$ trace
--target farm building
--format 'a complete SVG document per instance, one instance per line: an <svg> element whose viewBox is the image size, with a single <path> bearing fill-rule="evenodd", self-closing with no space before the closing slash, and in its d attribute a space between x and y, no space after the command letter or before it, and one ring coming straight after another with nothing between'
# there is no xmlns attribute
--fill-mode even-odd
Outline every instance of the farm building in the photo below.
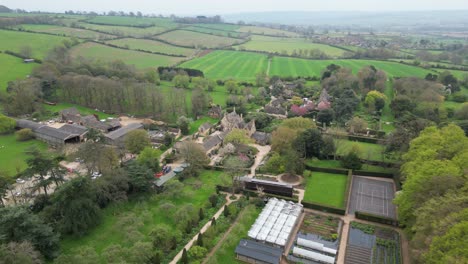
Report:
<svg viewBox="0 0 468 264"><path fill-rule="evenodd" d="M256 143L263 146L269 144L271 138L271 134L269 133L262 132L256 131L252 136Z"/></svg>
<svg viewBox="0 0 468 264"><path fill-rule="evenodd" d="M335 249L328 247L321 243L303 238L299 237L296 242L296 246L293 247L292 255L298 258L304 260L314 261L319 263L334 264L335 262L338 251Z"/></svg>
<svg viewBox="0 0 468 264"><path fill-rule="evenodd" d="M37 139L45 142L53 146L57 146L62 145L66 143L77 143L81 141L80 134L72 132L65 130L53 128L43 124L41 124L27 120L21 119L23 120L17 120L16 125L17 129L31 129Z"/></svg>
<svg viewBox="0 0 468 264"><path fill-rule="evenodd" d="M84 136L87 134L88 130L86 127L75 124L66 124L59 128L59 130L60 130L71 133L71 134L75 134L79 135L81 140L84 140Z"/></svg>
<svg viewBox="0 0 468 264"><path fill-rule="evenodd" d="M219 119L222 117L222 108L219 106L212 106L210 110L208 112L208 116L212 118Z"/></svg>
<svg viewBox="0 0 468 264"><path fill-rule="evenodd" d="M247 189L256 191L259 189L257 188L262 188L265 193L269 193L288 197L292 197L293 195L293 186L288 184L278 182L256 179L248 177L240 177L239 179L243 184L245 189Z"/></svg>
<svg viewBox="0 0 468 264"><path fill-rule="evenodd" d="M274 198L270 198L268 202L257 219L248 232L248 237L258 242L261 242L279 248L284 249L292 237L294 229L298 223L303 210L303 205Z"/></svg>
<svg viewBox="0 0 468 264"><path fill-rule="evenodd" d="M255 241L246 239L242 239L236 248L235 251L237 259L249 263L274 264L279 264L281 260L282 254L282 249L273 247L260 242Z"/></svg>
<svg viewBox="0 0 468 264"><path fill-rule="evenodd" d="M76 108L72 107L72 108L63 109L59 114L61 121L67 123L71 124L75 124L99 130L105 133L113 131L121 127L121 125L119 121L115 119L109 120L103 121L105 122L100 121L96 115L92 115L82 116Z"/></svg>
<svg viewBox="0 0 468 264"><path fill-rule="evenodd" d="M138 123L133 123L126 126L111 132L105 135L107 143L115 145L117 145L120 143L122 143L125 137L129 132L139 129L143 129L143 125Z"/></svg>

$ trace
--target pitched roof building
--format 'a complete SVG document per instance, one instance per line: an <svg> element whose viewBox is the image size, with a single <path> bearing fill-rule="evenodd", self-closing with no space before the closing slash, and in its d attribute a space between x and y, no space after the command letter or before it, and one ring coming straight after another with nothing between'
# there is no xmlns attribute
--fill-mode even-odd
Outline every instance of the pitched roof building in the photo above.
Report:
<svg viewBox="0 0 468 264"><path fill-rule="evenodd" d="M23 129L27 128L32 130L36 139L43 141L53 146L57 146L62 145L66 143L75 143L80 142L81 138L80 139L80 134L65 130L53 128L43 124L41 124L27 120L22 119L16 121L16 128Z"/></svg>
<svg viewBox="0 0 468 264"><path fill-rule="evenodd" d="M282 250L280 248L276 248L265 244L248 239L242 239L238 245L235 250L236 255L239 260L249 263L262 263L275 264L279 264L281 259L282 254Z"/></svg>
<svg viewBox="0 0 468 264"><path fill-rule="evenodd" d="M256 132L255 122L256 121L252 120L246 124L242 116L242 114L240 115L236 113L235 108L234 111L230 113L226 113L221 121L221 126L224 132L229 132L233 130L234 129L240 129L247 130L249 137L253 135L252 134Z"/></svg>
<svg viewBox="0 0 468 264"><path fill-rule="evenodd" d="M126 126L111 132L105 135L106 139L107 142L111 144L117 144L123 142L124 139L127 134L132 131L139 129L143 129L143 125L138 123L133 123Z"/></svg>

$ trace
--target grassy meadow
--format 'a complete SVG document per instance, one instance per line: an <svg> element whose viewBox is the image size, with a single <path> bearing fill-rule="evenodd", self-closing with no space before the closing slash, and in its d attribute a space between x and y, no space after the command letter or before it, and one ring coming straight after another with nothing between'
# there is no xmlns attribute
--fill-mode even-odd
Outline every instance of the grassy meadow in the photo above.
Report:
<svg viewBox="0 0 468 264"><path fill-rule="evenodd" d="M138 37L150 37L154 35L169 30L166 28L158 26L154 26L146 28L130 27L126 26L104 25L100 25L85 23L79 23L79 26L87 29L94 30L107 33L113 35L117 36Z"/></svg>
<svg viewBox="0 0 468 264"><path fill-rule="evenodd" d="M106 43L122 47L127 47L130 49L136 50L136 49L149 51L154 52L158 52L177 55L190 56L194 54L195 50L193 49L177 47L153 40L143 39L123 38L125 39L120 39L108 41Z"/></svg>
<svg viewBox="0 0 468 264"><path fill-rule="evenodd" d="M291 55L295 52L299 52L299 50L303 50L307 51L317 49L323 52L331 57L338 57L342 56L345 50L334 47L328 45L310 42L305 39L301 38L284 38L264 36L260 36L254 35L250 41L244 44L237 46L238 49L243 49L257 51L263 51L273 53L279 53L287 55Z"/></svg>
<svg viewBox="0 0 468 264"><path fill-rule="evenodd" d="M242 26L236 31L241 32L254 34L263 35L286 36L289 37L295 37L299 36L298 34L293 32L276 29L254 26Z"/></svg>
<svg viewBox="0 0 468 264"><path fill-rule="evenodd" d="M39 25L33 24L35 25L22 25L17 28L22 28L29 31L44 33L56 34L66 36L80 38L84 39L103 40L108 39L115 38L115 36L101 33L84 29L66 27L54 25Z"/></svg>
<svg viewBox="0 0 468 264"><path fill-rule="evenodd" d="M27 168L27 165L25 161L28 157L25 151L34 146L35 146L42 150L47 150L47 144L37 140L31 140L23 142L17 141L14 134L9 134L7 135L0 135L0 158L1 170L7 173L8 176L13 177L13 176Z"/></svg>
<svg viewBox="0 0 468 264"><path fill-rule="evenodd" d="M144 68L173 65L183 59L179 57L173 57L161 55L151 54L136 51L119 49L110 47L104 45L93 43L84 43L79 45L72 48L71 53L72 57L78 57L80 56L88 58L92 58L98 60L108 61L121 60L127 64L134 65L138 68Z"/></svg>
<svg viewBox="0 0 468 264"><path fill-rule="evenodd" d="M20 52L23 47L30 47L32 52L32 57L34 58L43 59L46 55L50 49L62 43L62 41L69 38L64 37L48 35L15 31L5 30L0 30L0 51L9 50L15 52Z"/></svg>
<svg viewBox="0 0 468 264"><path fill-rule="evenodd" d="M239 32L229 31L228 31L220 29L211 28L200 26L189 26L191 27L186 27L183 29L196 31L202 33L212 34L220 36L229 37L239 37L243 34Z"/></svg>
<svg viewBox="0 0 468 264"><path fill-rule="evenodd" d="M385 159L382 154L385 149L384 145L368 143L364 142L353 141L342 139L341 138L336 145L337 150L336 151L337 155L346 155L355 145L358 149L360 158L363 159L378 161L390 161Z"/></svg>
<svg viewBox="0 0 468 264"><path fill-rule="evenodd" d="M176 30L157 36L156 39L163 40L173 44L178 45L190 47L198 47L211 48L228 46L236 44L239 40L231 38L195 32L182 30Z"/></svg>
<svg viewBox="0 0 468 264"><path fill-rule="evenodd" d="M268 63L267 55L246 52L224 51L214 51L204 56L184 63L180 65L181 67L192 68L202 70L207 78L216 79L226 79L233 78L237 80L254 81L257 73L262 72L266 72Z"/></svg>
<svg viewBox="0 0 468 264"><path fill-rule="evenodd" d="M111 16L97 16L90 19L86 20L86 22L101 24L112 25L122 26L145 27L150 25L153 26L158 26L162 27L169 28L176 26L176 25L171 19L165 18L151 18L145 17Z"/></svg>
<svg viewBox="0 0 468 264"><path fill-rule="evenodd" d="M22 59L6 54L0 52L0 62L1 60L0 69L0 93L5 92L7 87L8 82L13 81L17 79L23 79L27 77L32 71L34 67L39 64L33 63L24 63Z"/></svg>
<svg viewBox="0 0 468 264"><path fill-rule="evenodd" d="M347 179L348 175L337 174L318 172L312 171L310 176L307 177L304 197L304 201L309 202L332 206L340 208L344 208L345 206L344 202L346 189Z"/></svg>

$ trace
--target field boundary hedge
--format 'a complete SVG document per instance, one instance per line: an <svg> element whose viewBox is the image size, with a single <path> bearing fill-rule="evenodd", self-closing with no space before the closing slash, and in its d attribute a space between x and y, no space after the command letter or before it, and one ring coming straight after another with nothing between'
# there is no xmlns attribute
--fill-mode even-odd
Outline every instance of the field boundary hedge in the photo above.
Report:
<svg viewBox="0 0 468 264"><path fill-rule="evenodd" d="M139 28L147 28L152 27L157 25L153 23L149 24L136 25L118 24L106 23L92 22L88 20L90 19L81 19L83 20L79 20L79 22L82 22L90 24L108 26L121 26ZM120 17L125 17L123 16L117 16ZM112 17L111 15L110 17Z"/></svg>
<svg viewBox="0 0 468 264"><path fill-rule="evenodd" d="M357 170L353 171L354 175L360 176L364 176L382 178L388 178L392 179L394 178L394 174L393 173L377 172L368 171L360 170Z"/></svg>
<svg viewBox="0 0 468 264"><path fill-rule="evenodd" d="M12 51L6 50L5 49L4 53L12 56L17 57L24 60L25 59L34 59L34 62L40 64L42 63L42 60L35 58L26 57L18 53Z"/></svg>
<svg viewBox="0 0 468 264"><path fill-rule="evenodd" d="M332 213L340 215L345 215L346 213L346 209L342 208L335 207L321 204L317 203L313 203L302 201L302 205L306 208L317 210L328 213Z"/></svg>
<svg viewBox="0 0 468 264"><path fill-rule="evenodd" d="M386 217L381 216L363 212L357 211L355 213L355 217L358 219L369 221L382 224L390 225L395 227L399 225L398 221L392 218Z"/></svg>
<svg viewBox="0 0 468 264"><path fill-rule="evenodd" d="M209 35L220 37L230 38L234 39L245 40L245 38L230 36L216 35L215 33L211 33L207 32L198 31L191 29L184 28L180 30L195 32L196 33L197 33ZM205 28L208 29L210 28ZM214 30L213 28L212 30Z"/></svg>
<svg viewBox="0 0 468 264"><path fill-rule="evenodd" d="M307 164L304 164L306 169L312 171L330 173L341 174L345 175L349 175L348 169L327 168L317 167L311 166Z"/></svg>
<svg viewBox="0 0 468 264"><path fill-rule="evenodd" d="M161 52L157 52L139 49L133 49L120 46L104 42L92 40L88 41L91 42L107 46L114 48L125 50L135 51L139 52L165 56L176 57L186 58L186 56L182 55L174 54L170 54ZM115 40L114 38L113 40Z"/></svg>
<svg viewBox="0 0 468 264"><path fill-rule="evenodd" d="M265 197L282 199L287 201L291 201L297 203L298 203L298 199L297 196L289 197L278 195L268 193L264 193ZM240 187L236 187L234 191L236 193L241 193L241 191L243 195L248 195L251 197L258 197L258 193L255 191L251 190L247 190ZM232 187L224 186L220 185L216 185L216 189L218 192L221 191L229 193L233 192L232 191Z"/></svg>

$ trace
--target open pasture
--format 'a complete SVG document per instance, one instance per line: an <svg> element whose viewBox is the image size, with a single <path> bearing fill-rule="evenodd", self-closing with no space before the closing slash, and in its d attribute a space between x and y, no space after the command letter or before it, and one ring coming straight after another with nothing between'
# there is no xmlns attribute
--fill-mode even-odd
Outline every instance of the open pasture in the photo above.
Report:
<svg viewBox="0 0 468 264"><path fill-rule="evenodd" d="M9 50L15 52L20 52L23 47L30 46L32 53L32 57L40 59L44 58L49 50L55 46L59 45L64 40L69 38L64 37L33 33L5 30L0 30L0 51Z"/></svg>
<svg viewBox="0 0 468 264"><path fill-rule="evenodd" d="M152 54L129 50L125 50L106 46L94 43L83 43L83 44L76 46L72 48L71 53L72 57L78 57L80 56L88 58L92 58L98 60L111 61L118 60L122 60L127 64L134 65L138 68L143 68L165 66L173 65L179 61L184 58L174 57Z"/></svg>
<svg viewBox="0 0 468 264"><path fill-rule="evenodd" d="M246 52L226 51L214 51L205 56L186 62L180 65L181 67L202 70L207 78L216 79L226 79L233 78L237 80L243 80L254 81L257 73L262 72L266 72L267 68L268 60L266 55Z"/></svg>
<svg viewBox="0 0 468 264"><path fill-rule="evenodd" d="M304 201L309 202L332 206L340 208L344 208L346 204L344 204L347 180L348 175L318 172L312 171L310 176L305 176L307 177L304 197Z"/></svg>
<svg viewBox="0 0 468 264"><path fill-rule="evenodd" d="M26 25L22 25L17 28L22 28L29 31L44 33L56 34L66 36L86 39L101 40L115 38L115 36L88 30L76 28L65 27L54 25Z"/></svg>
<svg viewBox="0 0 468 264"><path fill-rule="evenodd" d="M285 77L288 76L320 76L322 71L330 64L335 64L352 69L353 73L357 73L362 67L372 65L381 70L385 71L389 77L407 77L411 76L424 77L429 73L433 73L435 72L414 66L410 66L393 62L369 60L311 60L295 58L279 57L273 57L270 72L271 76L276 75Z"/></svg>
<svg viewBox="0 0 468 264"><path fill-rule="evenodd" d="M207 34L181 30L176 30L157 36L156 39L160 39L176 45L179 45L189 47L212 48L219 47L223 47L232 45L236 44L241 40L226 37L218 36Z"/></svg>
<svg viewBox="0 0 468 264"><path fill-rule="evenodd" d="M142 39L124 38L125 39L120 39L108 41L106 43L122 47L127 47L130 49L136 50L136 49L149 51L154 52L159 52L167 54L181 55L186 56L190 56L194 54L196 50L192 49L179 47L166 44L165 43L153 40Z"/></svg>
<svg viewBox="0 0 468 264"><path fill-rule="evenodd" d="M97 16L87 20L87 22L99 24L113 25L122 26L145 27L150 26L158 26L162 27L169 28L176 26L176 24L171 19L167 18L154 18L144 17L112 16Z"/></svg>
<svg viewBox="0 0 468 264"><path fill-rule="evenodd" d="M202 23L198 24L194 24L194 26L199 27L215 29L219 30L228 31L237 31L240 27L239 25L233 24L209 24Z"/></svg>
<svg viewBox="0 0 468 264"><path fill-rule="evenodd" d="M292 37L296 37L300 36L297 33L283 30L254 26L242 26L242 27L237 30L237 31L242 32L260 35L265 35L282 36Z"/></svg>
<svg viewBox="0 0 468 264"><path fill-rule="evenodd" d="M210 28L202 26L190 26L183 29L196 31L202 33L213 34L218 36L231 37L239 37L244 33L238 33L240 32L222 30L220 29Z"/></svg>
<svg viewBox="0 0 468 264"><path fill-rule="evenodd" d="M317 49L332 57L338 57L342 56L345 50L334 47L328 45L310 42L305 39L301 38L285 38L277 37L261 36L253 35L252 40L244 44L237 46L237 48L245 48L246 50L261 51L291 55L295 52L306 51Z"/></svg>
<svg viewBox="0 0 468 264"><path fill-rule="evenodd" d="M1 60L0 69L0 93L5 92L8 82L13 81L17 79L23 79L30 74L32 70L38 64L32 63L25 63L19 58L6 54L0 53L0 62Z"/></svg>
<svg viewBox="0 0 468 264"><path fill-rule="evenodd" d="M166 28L158 26L154 26L145 28L133 27L124 26L106 25L101 25L86 23L80 23L79 26L87 29L94 30L107 33L113 35L123 37L127 36L128 37L150 37L154 35L169 30Z"/></svg>

